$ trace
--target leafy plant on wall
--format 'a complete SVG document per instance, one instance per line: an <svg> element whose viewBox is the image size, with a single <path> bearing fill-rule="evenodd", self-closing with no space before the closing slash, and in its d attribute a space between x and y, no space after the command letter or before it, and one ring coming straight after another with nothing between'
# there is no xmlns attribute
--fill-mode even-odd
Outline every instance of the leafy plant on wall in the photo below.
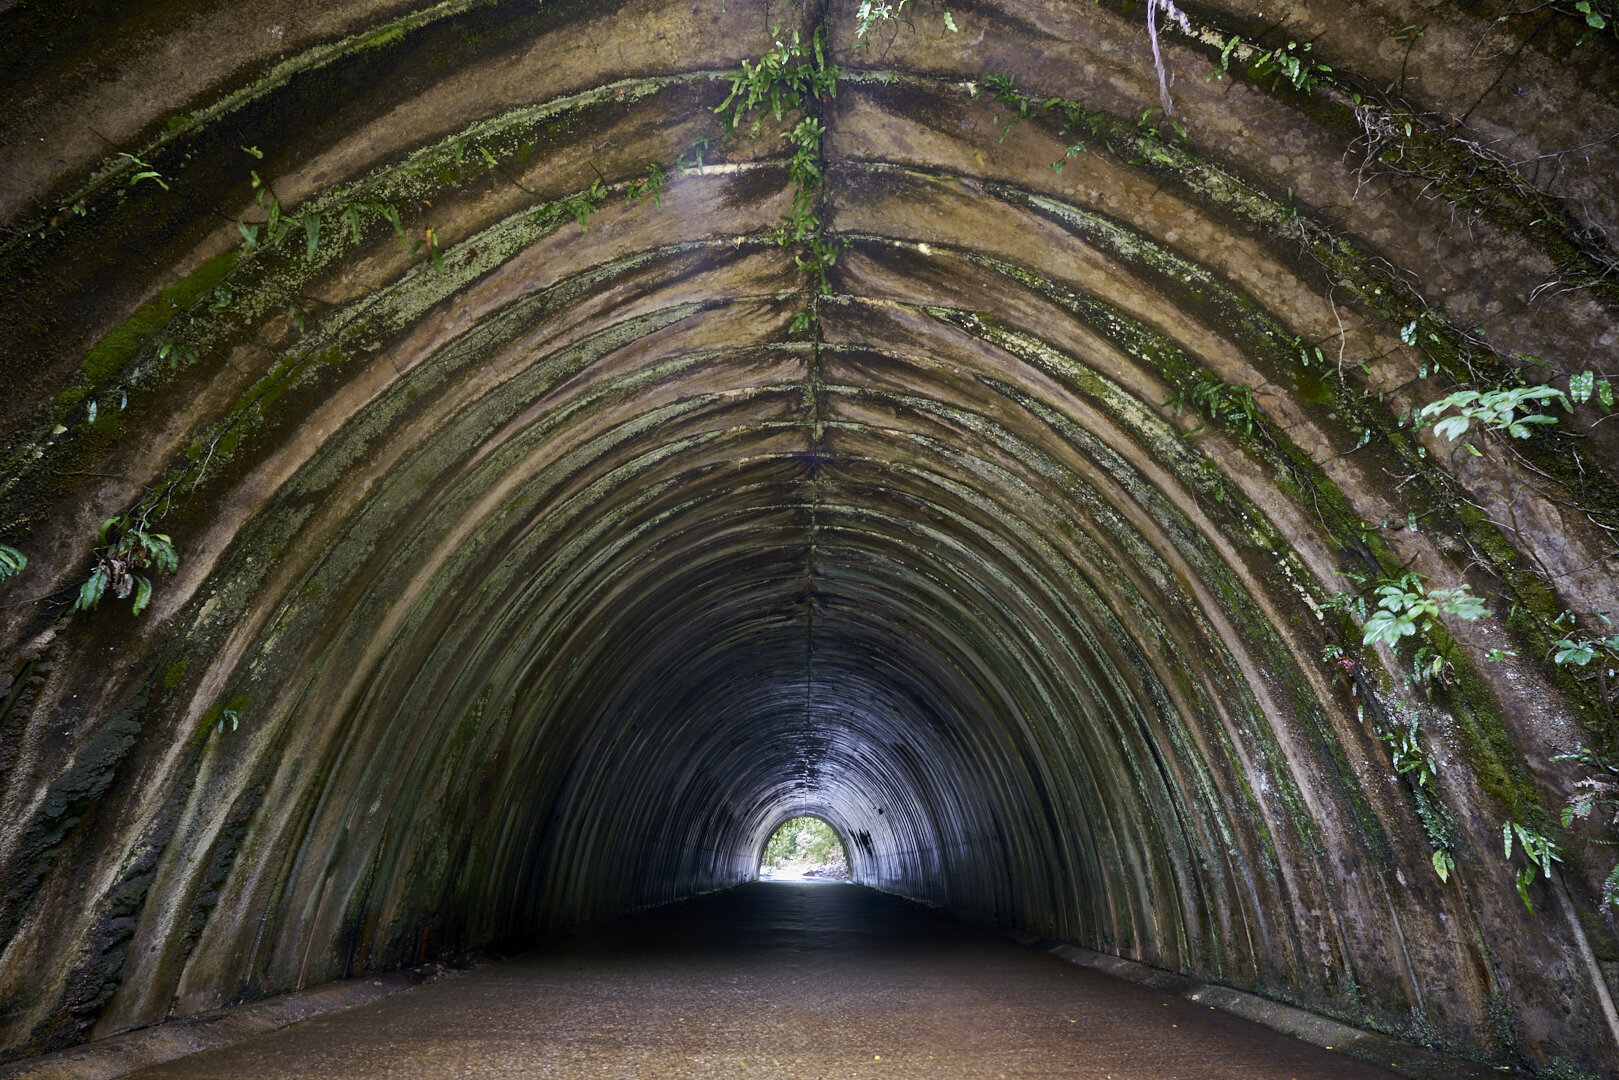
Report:
<svg viewBox="0 0 1619 1080"><path fill-rule="evenodd" d="M75 610L94 610L109 591L119 599L133 598L132 610L137 616L148 606L152 593L152 580L138 571L149 570L159 573L171 573L178 569L178 557L169 535L144 531L144 523L134 524L124 515L105 520L98 530L98 545L94 552L95 565L90 576L82 585L75 606Z"/></svg>

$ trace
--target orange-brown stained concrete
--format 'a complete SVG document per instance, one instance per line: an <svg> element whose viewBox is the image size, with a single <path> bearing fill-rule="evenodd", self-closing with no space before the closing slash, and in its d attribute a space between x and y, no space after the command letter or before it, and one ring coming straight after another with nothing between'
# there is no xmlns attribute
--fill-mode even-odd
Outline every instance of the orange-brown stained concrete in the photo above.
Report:
<svg viewBox="0 0 1619 1080"><path fill-rule="evenodd" d="M341 1078L503 1076L642 1080L661 1077L1017 1079L1034 1077L1217 1080L1369 1080L1394 1076L1195 1003L1159 994L1014 944L909 901L846 884L754 884L633 918L515 960L486 965L464 976L135 1074L141 1078L263 1079L284 1076Z"/></svg>

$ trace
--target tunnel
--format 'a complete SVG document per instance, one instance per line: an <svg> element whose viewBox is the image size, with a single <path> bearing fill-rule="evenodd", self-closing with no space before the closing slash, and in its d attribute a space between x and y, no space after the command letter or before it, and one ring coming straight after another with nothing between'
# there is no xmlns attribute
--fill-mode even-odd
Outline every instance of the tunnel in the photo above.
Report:
<svg viewBox="0 0 1619 1080"><path fill-rule="evenodd" d="M982 922L1244 990L1479 1062L1572 1077L1619 1071L1617 616L1619 293L1619 8L1610 0L1528 6L1400 0L927 0L883 5L842 0L251 0L0 0L0 342L5 464L0 527L0 1061L17 1060L237 1003L512 943L749 882L777 825L813 814L844 839L853 880Z"/></svg>

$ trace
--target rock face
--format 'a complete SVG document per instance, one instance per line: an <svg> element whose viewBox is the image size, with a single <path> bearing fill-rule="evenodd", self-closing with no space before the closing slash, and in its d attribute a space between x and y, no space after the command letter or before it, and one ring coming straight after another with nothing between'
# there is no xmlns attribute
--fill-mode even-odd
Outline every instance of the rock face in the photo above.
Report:
<svg viewBox="0 0 1619 1080"><path fill-rule="evenodd" d="M779 822L809 812L839 829L856 880L1049 937L1244 988L1491 1063L1619 1070L1610 836L1616 651L1617 424L1604 423L1619 367L1619 36L1577 11L1213 0L1180 20L1154 0L1163 86L1143 7L1062 0L919 1L861 31L858 3L394 1L2 4L0 423L7 435L0 540L28 563L0 584L0 1045L11 1058L252 997L484 945L746 881ZM1411 412L1463 389L1477 394L1413 425ZM1564 827L1562 809L1583 792L1597 805Z"/></svg>

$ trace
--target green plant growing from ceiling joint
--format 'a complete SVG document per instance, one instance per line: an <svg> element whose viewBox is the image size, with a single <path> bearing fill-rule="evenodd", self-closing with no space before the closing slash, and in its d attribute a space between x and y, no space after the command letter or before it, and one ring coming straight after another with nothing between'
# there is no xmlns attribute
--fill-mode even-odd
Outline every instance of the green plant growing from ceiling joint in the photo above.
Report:
<svg viewBox="0 0 1619 1080"><path fill-rule="evenodd" d="M1360 621L1362 647L1384 644L1396 649L1407 637L1417 641L1405 684L1424 689L1431 700L1435 686L1448 686L1453 679L1450 661L1439 644L1442 614L1472 622L1489 614L1483 602L1464 585L1451 589L1427 590L1420 575L1408 572L1398 577L1371 577L1348 573L1362 588L1363 592L1341 592L1323 601L1322 610L1342 612ZM1387 746L1395 773L1406 780L1432 850L1430 860L1436 874L1445 882L1456 867L1455 850L1446 812L1434 782L1440 771L1436 761L1422 744L1420 721L1403 701L1374 726L1374 733ZM1366 679L1366 666L1341 646L1328 645L1322 658L1351 682L1351 692L1365 701L1357 710L1364 722L1368 708L1380 716L1384 707Z"/></svg>
<svg viewBox="0 0 1619 1080"><path fill-rule="evenodd" d="M892 3L885 0L861 0L856 12L856 28L857 38L865 39L872 28L883 22L897 20L909 5L909 0L898 0Z"/></svg>
<svg viewBox="0 0 1619 1080"><path fill-rule="evenodd" d="M1235 386L1205 374L1200 376L1188 387L1179 389L1160 404L1164 407L1174 406L1177 415L1188 408L1210 422L1218 422L1233 430L1251 436L1262 424L1262 417L1254 400L1252 388L1244 386Z"/></svg>
<svg viewBox="0 0 1619 1080"><path fill-rule="evenodd" d="M855 12L857 48L869 46L869 33L880 24L898 21L910 5L910 0L861 0ZM946 10L941 14L944 27L951 33L960 33L960 28L952 11Z"/></svg>
<svg viewBox="0 0 1619 1080"><path fill-rule="evenodd" d="M129 178L127 182L128 186L133 188L143 181L152 181L165 191L170 190L170 186L159 172L146 162L135 155L125 152L118 155L126 160L137 170Z"/></svg>
<svg viewBox="0 0 1619 1080"><path fill-rule="evenodd" d="M1256 81L1271 80L1271 89L1275 89L1284 83L1301 92L1309 93L1332 71L1331 67L1314 61L1309 55L1313 44L1289 41L1287 45L1259 55L1249 66L1249 76Z"/></svg>
<svg viewBox="0 0 1619 1080"><path fill-rule="evenodd" d="M1373 733L1387 748L1395 774L1403 779L1412 796L1416 813L1431 847L1430 864L1442 882L1447 882L1456 865L1454 843L1450 818L1437 792L1438 764L1422 745L1420 718L1403 703L1396 707L1392 718L1385 713L1376 696L1368 690L1365 700L1380 720L1372 726ZM1322 658L1340 674L1349 679L1353 691L1358 692L1364 683L1364 666L1337 646L1328 645ZM1367 704L1358 708L1358 717L1365 723Z"/></svg>
<svg viewBox="0 0 1619 1080"><path fill-rule="evenodd" d="M144 522L132 522L125 514L104 520L97 533L98 543L93 553L95 564L90 576L82 585L74 606L77 611L94 610L109 591L120 600L133 597L132 612L138 616L149 604L153 588L151 580L139 571L148 570L158 573L172 573L178 569L179 558L169 536L145 531Z"/></svg>
<svg viewBox="0 0 1619 1080"><path fill-rule="evenodd" d="M779 247L798 247L794 263L810 276L817 294L830 294L829 272L845 245L827 234L822 214L824 124L816 113L817 106L835 97L840 70L829 60L824 24L815 27L806 46L798 30L787 40L778 29L774 46L754 64L744 60L742 70L729 76L731 92L714 110L721 118L727 131L733 133L746 126L750 135L758 135L767 116L783 123L791 113L800 113L798 121L779 133L792 151L786 164L792 191L790 209L773 235ZM795 316L792 332L798 332L814 321L814 305Z"/></svg>
<svg viewBox="0 0 1619 1080"><path fill-rule="evenodd" d="M1569 400L1563 392L1549 385L1534 385L1481 391L1469 389L1456 391L1417 410L1415 418L1417 426L1432 425L1436 435L1454 443L1475 426L1503 431L1515 438L1525 439L1531 436L1531 426L1557 424L1557 416L1537 411L1541 403L1560 403L1569 408Z"/></svg>
<svg viewBox="0 0 1619 1080"><path fill-rule="evenodd" d="M1594 774L1576 781L1574 789L1561 813L1561 825L1568 830L1576 821L1595 820L1611 832L1619 827L1619 761L1584 747L1576 752L1554 755L1552 760L1562 762L1577 762L1593 770ZM1619 908L1619 864L1615 864L1603 882L1601 903Z"/></svg>
<svg viewBox="0 0 1619 1080"><path fill-rule="evenodd" d="M666 174L664 169L655 162L647 166L647 176L633 179L626 185L626 205L638 203L650 198L657 209L662 210L662 195L666 182Z"/></svg>
<svg viewBox="0 0 1619 1080"><path fill-rule="evenodd" d="M1515 884L1520 897L1528 910L1533 913L1534 909L1528 886L1538 877L1550 878L1552 863L1562 861L1555 842L1532 827L1514 820L1508 820L1502 827L1504 857L1510 862L1513 855L1515 838L1526 864L1518 868L1515 875Z"/></svg>
<svg viewBox="0 0 1619 1080"><path fill-rule="evenodd" d="M1376 608L1368 614L1363 629L1363 645L1385 644L1392 647L1420 631L1429 636L1438 626L1439 617L1444 613L1469 622L1490 615L1482 599L1472 595L1467 584L1450 589L1426 590L1419 574L1407 573L1397 579L1381 581L1374 589Z"/></svg>
<svg viewBox="0 0 1619 1080"><path fill-rule="evenodd" d="M1551 652L1551 662L1577 682L1594 683L1599 717L1586 726L1603 741L1603 749L1608 752L1619 750L1619 725L1616 721L1615 697L1619 687L1619 633L1614 633L1612 622L1606 614L1599 612L1589 615L1587 627L1581 627L1576 613L1565 610L1552 620L1551 629L1557 636Z"/></svg>
<svg viewBox="0 0 1619 1080"><path fill-rule="evenodd" d="M604 178L598 176L589 187L567 201L566 206L579 225L582 232L588 232L590 217L608 198L608 187Z"/></svg>
<svg viewBox="0 0 1619 1080"><path fill-rule="evenodd" d="M1593 37L1605 31L1610 31L1619 38L1619 0L1577 0L1572 5L1561 3L1552 5L1552 9L1583 23L1585 29L1575 46L1582 45Z"/></svg>
<svg viewBox="0 0 1619 1080"><path fill-rule="evenodd" d="M751 117L750 134L757 135L767 115L780 123L789 112L802 111L810 102L830 100L835 94L840 70L828 60L824 26L818 26L812 33L809 46L805 46L798 31L793 31L790 43L780 39L780 28L776 29L779 40L755 63L744 60L741 71L730 76L731 92L714 111L723 117L728 131L736 131Z"/></svg>

